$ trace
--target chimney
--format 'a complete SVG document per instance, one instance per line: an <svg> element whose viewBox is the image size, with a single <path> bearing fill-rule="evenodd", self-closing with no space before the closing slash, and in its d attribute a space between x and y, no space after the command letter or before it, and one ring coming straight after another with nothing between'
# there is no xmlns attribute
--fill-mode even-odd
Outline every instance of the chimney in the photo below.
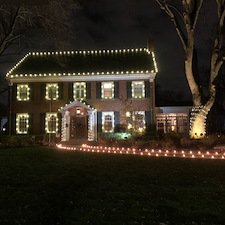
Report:
<svg viewBox="0 0 225 225"><path fill-rule="evenodd" d="M147 48L149 51L154 52L154 44L152 40L151 39L147 41Z"/></svg>

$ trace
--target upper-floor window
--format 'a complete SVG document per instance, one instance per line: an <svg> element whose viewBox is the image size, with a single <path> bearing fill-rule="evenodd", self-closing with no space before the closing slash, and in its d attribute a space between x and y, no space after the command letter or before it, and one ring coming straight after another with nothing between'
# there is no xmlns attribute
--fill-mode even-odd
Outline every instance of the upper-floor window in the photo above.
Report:
<svg viewBox="0 0 225 225"><path fill-rule="evenodd" d="M102 112L102 126L103 132L113 132L114 128L114 112Z"/></svg>
<svg viewBox="0 0 225 225"><path fill-rule="evenodd" d="M58 131L58 118L57 113L46 113L45 122L45 127L46 133L57 133Z"/></svg>
<svg viewBox="0 0 225 225"><path fill-rule="evenodd" d="M59 90L58 90L59 88L57 83L49 83L47 84L46 85L46 100L58 100L59 96Z"/></svg>
<svg viewBox="0 0 225 225"><path fill-rule="evenodd" d="M144 98L145 96L145 86L144 81L132 81L132 98Z"/></svg>
<svg viewBox="0 0 225 225"><path fill-rule="evenodd" d="M110 99L114 98L114 82L102 82L101 84L102 94L102 98L105 99Z"/></svg>
<svg viewBox="0 0 225 225"><path fill-rule="evenodd" d="M25 113L18 113L16 116L16 133L19 134L26 134L28 133L29 123L29 114Z"/></svg>
<svg viewBox="0 0 225 225"><path fill-rule="evenodd" d="M74 99L82 100L86 98L86 83L84 82L77 82L73 84L73 95Z"/></svg>
<svg viewBox="0 0 225 225"><path fill-rule="evenodd" d="M28 84L18 84L17 87L17 100L20 101L28 101L30 98L30 89Z"/></svg>

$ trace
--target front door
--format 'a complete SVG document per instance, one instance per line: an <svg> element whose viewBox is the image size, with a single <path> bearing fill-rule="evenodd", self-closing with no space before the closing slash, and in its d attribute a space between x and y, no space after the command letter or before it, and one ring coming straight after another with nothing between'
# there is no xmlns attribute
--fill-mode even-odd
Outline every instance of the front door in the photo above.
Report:
<svg viewBox="0 0 225 225"><path fill-rule="evenodd" d="M87 109L86 109L83 107L74 107L70 109L70 139L87 139L88 133L88 116Z"/></svg>

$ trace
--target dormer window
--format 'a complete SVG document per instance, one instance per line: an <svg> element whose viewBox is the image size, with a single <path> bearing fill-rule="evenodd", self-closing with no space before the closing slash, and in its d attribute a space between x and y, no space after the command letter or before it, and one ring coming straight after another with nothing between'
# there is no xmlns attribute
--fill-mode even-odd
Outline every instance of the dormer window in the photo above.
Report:
<svg viewBox="0 0 225 225"><path fill-rule="evenodd" d="M30 98L30 89L28 84L18 84L17 87L17 100L20 101L28 101Z"/></svg>

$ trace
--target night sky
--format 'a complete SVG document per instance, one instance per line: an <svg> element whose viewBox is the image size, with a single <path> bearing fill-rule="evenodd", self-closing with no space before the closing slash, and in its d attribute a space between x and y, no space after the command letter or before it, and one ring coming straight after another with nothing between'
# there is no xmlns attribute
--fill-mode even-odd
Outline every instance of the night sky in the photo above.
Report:
<svg viewBox="0 0 225 225"><path fill-rule="evenodd" d="M159 70L156 79L157 84L164 90L169 90L182 91L185 95L189 97L189 90L184 73L184 60L185 58L182 46L171 21L167 15L163 12L155 1L143 0L90 0L84 1L81 2L82 8L78 10L74 18L74 24L76 31L76 37L73 45L75 49L110 49L147 47L147 41L150 39L154 41L155 48L155 52Z"/></svg>
<svg viewBox="0 0 225 225"><path fill-rule="evenodd" d="M94 50L103 49L138 48L147 47L147 42L149 39L154 41L155 49L155 53L159 71L156 78L156 83L162 90L170 90L178 92L183 92L185 98L191 100L189 88L184 73L184 63L185 57L183 49L174 27L168 16L162 11L157 3L153 0L81 0L80 3L81 7L75 13L71 20L75 31L75 36L72 44L71 45L71 50ZM1 66L1 75L4 75L17 61L16 59L14 63ZM31 51L37 51L37 49L31 49ZM18 60L22 58L22 54L18 59ZM1 101L3 95L1 95Z"/></svg>

